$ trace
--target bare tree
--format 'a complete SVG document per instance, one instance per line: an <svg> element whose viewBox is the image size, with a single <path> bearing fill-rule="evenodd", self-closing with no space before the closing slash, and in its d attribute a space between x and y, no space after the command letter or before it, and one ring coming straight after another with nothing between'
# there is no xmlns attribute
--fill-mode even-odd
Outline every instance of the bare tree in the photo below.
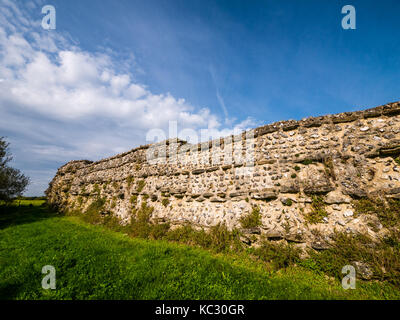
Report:
<svg viewBox="0 0 400 320"><path fill-rule="evenodd" d="M27 177L17 169L8 166L8 163L12 160L12 156L8 150L9 144L4 138L5 137L0 137L0 200L6 201L10 201L13 197L19 196L23 193L29 183L29 178Z"/></svg>

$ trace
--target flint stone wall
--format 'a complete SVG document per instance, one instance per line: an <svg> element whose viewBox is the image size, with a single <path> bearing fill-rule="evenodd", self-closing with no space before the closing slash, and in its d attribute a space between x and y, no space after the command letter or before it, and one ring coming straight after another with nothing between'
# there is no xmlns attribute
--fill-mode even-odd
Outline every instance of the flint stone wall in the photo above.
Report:
<svg viewBox="0 0 400 320"><path fill-rule="evenodd" d="M85 210L98 196L106 199L105 211L120 217L122 223L128 223L134 207L140 207L143 200L154 208L152 219L156 221L167 221L176 225L188 223L205 228L223 222L230 228L240 227L239 219L257 206L261 209L262 225L255 232L270 238L304 243L317 249L324 247L324 243L334 231L369 233L373 238L386 231L374 215L355 216L352 200L367 197L389 197L400 198L400 167L394 160L400 153L400 103L396 102L366 110L295 120L283 121L260 127L240 135L193 145L179 140L170 140L163 143L141 146L128 152L95 162L86 160L69 162L60 168L46 191L49 202L62 210ZM321 196L325 202L328 215L322 223L308 224L305 217L311 209L312 198L315 194Z"/></svg>

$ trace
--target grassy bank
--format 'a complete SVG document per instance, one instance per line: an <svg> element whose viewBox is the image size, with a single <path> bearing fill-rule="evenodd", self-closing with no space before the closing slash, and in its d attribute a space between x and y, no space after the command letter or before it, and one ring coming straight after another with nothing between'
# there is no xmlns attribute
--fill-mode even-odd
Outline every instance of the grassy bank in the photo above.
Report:
<svg viewBox="0 0 400 320"><path fill-rule="evenodd" d="M155 240L133 239L122 233L111 231L101 226L93 226L74 216L61 216L50 212L43 206L0 207L0 299L7 299L375 299L400 298L400 293L390 285L378 282L358 282L356 290L343 290L339 280L329 278L319 272L314 272L298 266L291 267L274 272L265 262L251 260L248 255L215 254L210 251L165 241ZM45 290L41 288L42 275L41 270L44 265L52 265L56 268L57 286L56 290Z"/></svg>

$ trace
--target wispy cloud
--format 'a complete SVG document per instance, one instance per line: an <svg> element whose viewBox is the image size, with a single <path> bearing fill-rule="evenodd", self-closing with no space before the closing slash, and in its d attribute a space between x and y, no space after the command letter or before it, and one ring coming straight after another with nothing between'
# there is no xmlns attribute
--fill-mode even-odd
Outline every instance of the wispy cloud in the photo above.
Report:
<svg viewBox="0 0 400 320"><path fill-rule="evenodd" d="M215 71L213 67L213 66L210 65L209 68L210 73L213 83L215 87L216 92L216 96L219 104L224 114L225 119L225 123L228 123L229 121L228 110L226 107L224 100L221 95L217 84Z"/></svg>

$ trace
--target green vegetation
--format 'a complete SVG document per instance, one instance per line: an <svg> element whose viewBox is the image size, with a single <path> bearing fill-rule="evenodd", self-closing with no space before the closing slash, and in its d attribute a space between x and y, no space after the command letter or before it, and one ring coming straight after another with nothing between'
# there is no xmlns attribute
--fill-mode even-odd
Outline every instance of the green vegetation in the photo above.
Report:
<svg viewBox="0 0 400 320"><path fill-rule="evenodd" d="M312 196L311 211L307 214L305 216L306 221L312 224L318 223L322 222L324 217L327 217L328 214L325 209L325 204L323 198L320 196L314 195Z"/></svg>
<svg viewBox="0 0 400 320"><path fill-rule="evenodd" d="M238 250L242 250L242 244L240 240L240 235L237 230L229 231L225 224L218 224L211 227L207 233L204 229L195 230L192 226L188 225L171 230L166 234L165 239L171 241L182 243L188 245L197 246L205 249L209 249L215 252L228 252L232 250L237 251Z"/></svg>
<svg viewBox="0 0 400 320"><path fill-rule="evenodd" d="M102 218L101 214L104 207L106 201L102 198L98 198L90 204L82 216L85 221L89 223L98 224L101 222L101 218Z"/></svg>
<svg viewBox="0 0 400 320"><path fill-rule="evenodd" d="M383 226L389 228L400 225L400 200L396 199L385 199L387 200L379 199L361 199L353 202L354 207L356 215L363 214L376 214Z"/></svg>
<svg viewBox="0 0 400 320"><path fill-rule="evenodd" d="M134 181L134 177L131 175L129 175L126 180L127 180L128 189L129 188L130 188L132 184Z"/></svg>
<svg viewBox="0 0 400 320"><path fill-rule="evenodd" d="M145 238L151 238L152 229L152 225L150 223L150 218L152 213L154 209L153 207L147 206L146 202L142 202L141 206L138 210L133 208L133 214L131 218L131 222L128 231L129 234L134 237Z"/></svg>
<svg viewBox="0 0 400 320"><path fill-rule="evenodd" d="M304 159L301 163L304 165L309 165L313 163L313 160L309 159Z"/></svg>
<svg viewBox="0 0 400 320"><path fill-rule="evenodd" d="M398 288L400 287L400 232L393 232L379 243L373 242L368 236L362 235L350 235L337 233L333 240L332 247L321 252L309 251L310 257L299 264L313 270L333 276L338 279L342 278L341 269L345 264L354 264L354 262L360 262L367 265L372 273L371 278L376 280L385 281L394 285Z"/></svg>
<svg viewBox="0 0 400 320"><path fill-rule="evenodd" d="M291 176L292 179L295 179L297 177L296 173L292 173Z"/></svg>
<svg viewBox="0 0 400 320"><path fill-rule="evenodd" d="M258 207L253 207L253 210L249 213L248 214L241 217L239 221L243 229L244 228L250 228L259 227L257 226L261 225L261 219L260 208Z"/></svg>
<svg viewBox="0 0 400 320"><path fill-rule="evenodd" d="M114 181L112 184L113 189L115 190L119 189L119 185L118 182Z"/></svg>
<svg viewBox="0 0 400 320"><path fill-rule="evenodd" d="M281 243L276 244L267 240L263 240L262 245L254 249L250 249L251 252L262 260L271 264L277 270L288 267L300 262L300 258L301 250L295 247L291 244L285 245Z"/></svg>
<svg viewBox="0 0 400 320"><path fill-rule="evenodd" d="M334 247L319 253L311 250L309 258L301 260L299 250L293 245L278 244L264 239L258 247L246 249L241 243L239 230L229 231L225 225L214 226L207 232L202 229L196 230L189 225L171 230L168 223L154 224L149 220L153 209L144 203L135 213L130 225L122 226L104 211L105 200L99 199L91 204L84 215L74 216L52 213L44 206L9 206L0 208L4 212L0 217L0 258L2 265L0 272L0 299L396 299L400 299L399 282L399 234L394 234L376 247L377 254L370 245L367 238L356 239L348 236L338 235ZM377 282L366 282L357 280L357 290L344 290L341 286L341 268L351 261L363 261L371 264ZM42 273L41 268L45 265L53 265L57 273L57 290L45 290L41 288ZM91 221L92 225L85 222L88 213L92 218L97 214L98 218ZM181 242L190 246L172 242ZM127 234L137 237L132 239Z"/></svg>
<svg viewBox="0 0 400 320"><path fill-rule="evenodd" d="M325 158L323 162L325 166L325 170L326 174L334 180L336 180L336 176L334 171L334 167L332 158L328 157L329 158Z"/></svg>
<svg viewBox="0 0 400 320"><path fill-rule="evenodd" d="M374 241L369 237L365 235L351 235L339 233L335 234L330 248L321 252L309 251L309 258L300 262L301 265L315 271L333 276L339 279L342 276L340 267L342 263L349 264L360 263L366 266L371 273L370 278L376 280L385 281L394 285L400 288L400 234L398 227L400 224L400 200L390 198L385 200L379 199L361 199L353 202L356 215L367 214L373 214L377 216L383 226L389 229L390 233L382 239L378 241ZM323 204L322 199L313 196L313 213L308 216L310 222L320 221L326 214Z"/></svg>
<svg viewBox="0 0 400 320"><path fill-rule="evenodd" d="M138 199L137 195L132 195L130 198L130 202L134 208L135 206L136 208L137 203L137 199Z"/></svg>
<svg viewBox="0 0 400 320"><path fill-rule="evenodd" d="M83 197L82 196L78 196L77 199L78 206L81 207L83 203Z"/></svg>
<svg viewBox="0 0 400 320"><path fill-rule="evenodd" d="M113 199L111 203L110 208L113 209L116 207L117 203L115 199Z"/></svg>
<svg viewBox="0 0 400 320"><path fill-rule="evenodd" d="M33 197L25 196L20 196L18 197L17 197L13 200L41 200L45 201L46 199L46 197L44 196L31 196Z"/></svg>
<svg viewBox="0 0 400 320"><path fill-rule="evenodd" d="M95 185L94 183L93 192L96 193L97 196L100 196L100 188L98 184L96 183Z"/></svg>
<svg viewBox="0 0 400 320"><path fill-rule="evenodd" d="M23 174L20 170L13 168L8 165L12 159L12 155L9 151L9 143L3 138L5 137L0 137L0 201L12 202L15 197L21 196L24 191L29 183L29 178Z"/></svg>
<svg viewBox="0 0 400 320"><path fill-rule="evenodd" d="M293 203L292 199L288 198L287 198L283 200L282 203L284 206L292 206Z"/></svg>
<svg viewBox="0 0 400 320"><path fill-rule="evenodd" d="M143 180L139 180L137 183L137 191L140 192L143 190L146 184L147 183Z"/></svg>
<svg viewBox="0 0 400 320"><path fill-rule="evenodd" d="M168 206L170 202L168 198L163 198L162 200L162 204L165 208L166 207Z"/></svg>
<svg viewBox="0 0 400 320"><path fill-rule="evenodd" d="M297 165L294 167L294 170L298 172L298 170L299 172L301 168Z"/></svg>
<svg viewBox="0 0 400 320"><path fill-rule="evenodd" d="M26 197L22 197L14 200L13 203L14 206L27 206L34 207L43 206L46 202L46 200L42 198L28 199L24 198ZM6 202L0 200L0 206L6 205Z"/></svg>

